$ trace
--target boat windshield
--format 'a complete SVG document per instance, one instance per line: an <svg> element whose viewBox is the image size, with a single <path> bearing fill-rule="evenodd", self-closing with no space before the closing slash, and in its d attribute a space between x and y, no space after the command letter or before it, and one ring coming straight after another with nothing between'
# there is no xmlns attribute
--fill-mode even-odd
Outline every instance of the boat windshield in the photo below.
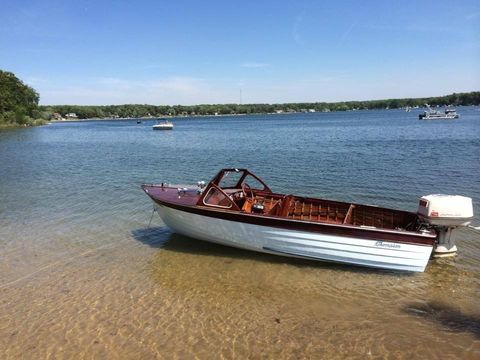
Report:
<svg viewBox="0 0 480 360"><path fill-rule="evenodd" d="M253 198L256 194L262 193L265 194L271 194L272 192L268 186L258 177L246 169L222 169L209 183L205 189L197 204L215 207L227 208L238 211L242 209L247 197Z"/></svg>
<svg viewBox="0 0 480 360"><path fill-rule="evenodd" d="M254 177L250 175L247 175L242 182L242 186L254 190L266 191L266 186L257 179Z"/></svg>
<svg viewBox="0 0 480 360"><path fill-rule="evenodd" d="M223 208L231 208L234 204L232 200L225 193L219 189L215 187L211 187L207 192L203 200L203 204L205 205Z"/></svg>
<svg viewBox="0 0 480 360"><path fill-rule="evenodd" d="M220 180L218 185L222 188L238 188L240 183L246 173L243 171L226 171L223 176Z"/></svg>
<svg viewBox="0 0 480 360"><path fill-rule="evenodd" d="M265 191L270 191L266 184L256 176L245 169L233 169L231 170L223 170L218 178L218 186L222 189L237 189L246 188L254 190Z"/></svg>

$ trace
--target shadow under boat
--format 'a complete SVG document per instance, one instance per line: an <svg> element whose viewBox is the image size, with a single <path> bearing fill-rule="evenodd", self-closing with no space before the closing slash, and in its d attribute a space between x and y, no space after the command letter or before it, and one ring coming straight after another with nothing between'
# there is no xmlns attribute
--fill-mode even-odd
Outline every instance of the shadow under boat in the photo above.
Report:
<svg viewBox="0 0 480 360"><path fill-rule="evenodd" d="M455 332L469 332L477 338L480 338L480 315L466 314L460 310L443 303L435 301L432 301L425 304L409 304L402 310L407 314L423 318L433 323L440 325L450 331Z"/></svg>
<svg viewBox="0 0 480 360"><path fill-rule="evenodd" d="M313 267L323 269L346 271L350 271L358 273L382 275L392 275L404 277L411 277L414 273L407 272L399 272L394 270L382 269L376 269L351 265L339 264L332 262L320 261L291 257L280 257L276 255L251 251L196 239L192 238L172 232L165 226L136 229L131 231L132 236L138 241L153 248L169 251L188 254L220 257L234 259L247 259L275 264L288 264L300 267Z"/></svg>

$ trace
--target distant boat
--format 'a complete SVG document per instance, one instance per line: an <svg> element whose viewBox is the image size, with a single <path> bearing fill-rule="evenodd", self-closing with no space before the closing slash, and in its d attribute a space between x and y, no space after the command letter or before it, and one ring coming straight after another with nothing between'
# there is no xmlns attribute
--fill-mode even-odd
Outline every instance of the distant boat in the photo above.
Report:
<svg viewBox="0 0 480 360"><path fill-rule="evenodd" d="M137 120L137 124L141 124L142 122L139 120Z"/></svg>
<svg viewBox="0 0 480 360"><path fill-rule="evenodd" d="M439 111L431 108L428 104L426 104L427 110L425 111L421 114L419 114L419 119L422 120L448 119L455 119L459 118L459 115L457 114L455 109L453 108L446 107L444 111L444 112Z"/></svg>
<svg viewBox="0 0 480 360"><path fill-rule="evenodd" d="M153 125L153 130L172 130L173 128L173 123L172 123L167 120L164 121Z"/></svg>

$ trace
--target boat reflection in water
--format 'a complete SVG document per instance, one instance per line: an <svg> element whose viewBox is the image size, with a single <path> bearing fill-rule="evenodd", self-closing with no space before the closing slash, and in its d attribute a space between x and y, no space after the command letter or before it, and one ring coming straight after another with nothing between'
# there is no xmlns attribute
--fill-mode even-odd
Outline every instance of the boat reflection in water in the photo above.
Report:
<svg viewBox="0 0 480 360"><path fill-rule="evenodd" d="M207 185L201 181L195 186L177 186L163 183L159 185L145 184L141 186L154 202L157 211L165 224L174 231L187 236L225 245L256 251L286 256L342 263L376 268L423 272L433 252L439 255L453 255L456 251L455 243L456 227L468 225L473 215L471 199L462 196L432 195L421 198L418 213L364 205L275 193L258 177L246 169L222 169Z"/></svg>

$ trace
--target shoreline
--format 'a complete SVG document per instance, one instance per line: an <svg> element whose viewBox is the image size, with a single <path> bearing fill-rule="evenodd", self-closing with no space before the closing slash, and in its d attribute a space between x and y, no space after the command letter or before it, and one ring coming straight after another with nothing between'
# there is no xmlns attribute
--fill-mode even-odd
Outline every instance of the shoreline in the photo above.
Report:
<svg viewBox="0 0 480 360"><path fill-rule="evenodd" d="M273 114L271 113L254 113L250 114L232 114L210 115L194 115L182 116L184 115L174 116L164 115L157 117L130 117L114 118L110 117L100 118L92 118L74 119L52 120L48 121L51 123L76 122L85 121L117 121L115 120L122 121L135 121L142 120L140 121L157 120L168 119L168 120L172 119L185 118L189 118L220 117L231 117L253 115L260 115Z"/></svg>
<svg viewBox="0 0 480 360"><path fill-rule="evenodd" d="M36 120L31 123L26 124L6 123L0 123L0 131L5 130L35 127L48 125L52 121L41 119L37 119L39 120Z"/></svg>
<svg viewBox="0 0 480 360"><path fill-rule="evenodd" d="M78 122L91 121L135 121L142 120L140 121L157 120L167 119L169 120L174 119L193 118L205 118L209 117L212 118L233 117L248 116L271 115L278 115L311 114L319 114L340 113L349 112L370 111L403 110L400 108L396 108L392 109L367 109L345 110L332 111L300 112L268 112L234 114L202 115L177 115L179 116L164 115L157 117L134 117L114 118L110 117L100 118L67 119L59 120L49 120L50 123Z"/></svg>
<svg viewBox="0 0 480 360"><path fill-rule="evenodd" d="M290 112L264 112L244 114L229 114L207 115L177 115L179 116L164 115L157 117L122 117L114 118L110 117L98 118L81 118L73 119L49 120L42 124L11 125L3 126L5 125L0 124L0 130L27 127L47 125L51 123L89 122L100 121L147 121L151 120L156 121L164 119L172 120L173 119L182 119L209 118L239 117L244 116L288 115L301 114L324 114L335 113L354 112L377 111L398 111L405 110L402 108L393 108L389 109L366 109L344 110L326 111L306 112L302 111ZM471 107L480 107L480 105L461 105L456 108ZM423 107L413 110L419 110L424 109Z"/></svg>

